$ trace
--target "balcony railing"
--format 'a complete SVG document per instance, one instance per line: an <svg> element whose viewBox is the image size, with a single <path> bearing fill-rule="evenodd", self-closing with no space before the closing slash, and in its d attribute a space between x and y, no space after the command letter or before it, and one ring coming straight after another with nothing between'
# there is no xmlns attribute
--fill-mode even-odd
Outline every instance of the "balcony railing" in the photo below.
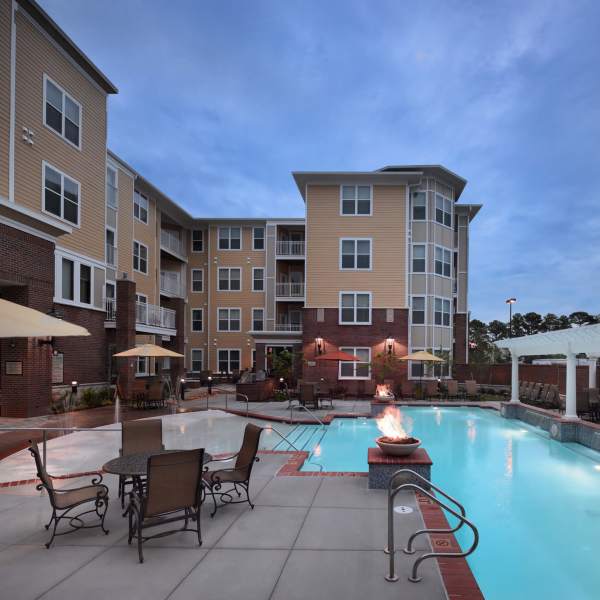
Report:
<svg viewBox="0 0 600 600"><path fill-rule="evenodd" d="M116 299L112 298L105 298L105 302L104 300L106 314L105 321L116 321Z"/></svg>
<svg viewBox="0 0 600 600"><path fill-rule="evenodd" d="M275 324L275 331L294 332L302 332L302 323L289 323L281 322Z"/></svg>
<svg viewBox="0 0 600 600"><path fill-rule="evenodd" d="M162 247L177 255L181 256L185 255L183 242L178 235L168 230L162 229L161 230L160 238L161 242L161 247Z"/></svg>
<svg viewBox="0 0 600 600"><path fill-rule="evenodd" d="M106 263L111 266L117 266L117 248L112 245L107 243L106 246Z"/></svg>
<svg viewBox="0 0 600 600"><path fill-rule="evenodd" d="M136 302L136 323L138 324L156 327L175 329L175 312L174 310L155 305L142 302Z"/></svg>
<svg viewBox="0 0 600 600"><path fill-rule="evenodd" d="M304 297L304 283L296 283L292 282L282 283L277 282L276 285L276 297L296 297L300 298Z"/></svg>
<svg viewBox="0 0 600 600"><path fill-rule="evenodd" d="M180 297L185 297L185 287L183 279L180 272L166 271L160 271L160 291L169 294Z"/></svg>
<svg viewBox="0 0 600 600"><path fill-rule="evenodd" d="M305 255L305 241L294 241L278 240L276 243L276 252L277 256L289 256L300 257Z"/></svg>

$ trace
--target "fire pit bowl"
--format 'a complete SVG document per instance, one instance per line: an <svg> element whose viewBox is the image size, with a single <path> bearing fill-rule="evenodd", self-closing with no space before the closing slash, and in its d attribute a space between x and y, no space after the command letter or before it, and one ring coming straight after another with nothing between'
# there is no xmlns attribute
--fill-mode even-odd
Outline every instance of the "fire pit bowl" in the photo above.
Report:
<svg viewBox="0 0 600 600"><path fill-rule="evenodd" d="M413 453L421 444L421 440L412 437L404 438L399 441L392 441L388 438L384 436L379 436L375 441L384 454L392 456L407 456Z"/></svg>

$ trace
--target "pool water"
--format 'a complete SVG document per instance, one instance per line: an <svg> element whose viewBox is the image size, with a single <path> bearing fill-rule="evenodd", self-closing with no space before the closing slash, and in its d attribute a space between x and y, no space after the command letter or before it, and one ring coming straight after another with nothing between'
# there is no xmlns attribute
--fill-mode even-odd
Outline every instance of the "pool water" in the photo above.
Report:
<svg viewBox="0 0 600 600"><path fill-rule="evenodd" d="M433 460L432 475L433 481L464 504L469 517L480 530L480 546L468 560L486 598L490 600L523 599L600 599L600 454L576 444L562 444L549 439L545 432L518 421L504 419L492 410L464 408L402 407L403 414L413 420L412 434L420 439ZM367 449L378 434L374 419L335 419L325 430L310 426L299 427L288 435L295 445L312 451L302 470L347 471L367 471ZM473 538L466 527L457 536L463 547L467 547Z"/></svg>

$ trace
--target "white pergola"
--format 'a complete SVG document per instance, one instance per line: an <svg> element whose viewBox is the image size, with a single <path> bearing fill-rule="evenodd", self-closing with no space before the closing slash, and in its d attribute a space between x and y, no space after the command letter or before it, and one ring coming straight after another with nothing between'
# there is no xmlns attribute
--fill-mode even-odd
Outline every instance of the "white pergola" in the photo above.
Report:
<svg viewBox="0 0 600 600"><path fill-rule="evenodd" d="M564 354L566 357L566 403L564 419L577 419L576 404L576 354L584 353L590 358L597 358L600 354L600 324L595 324L514 338L505 339L495 342L496 346L510 351L512 359L511 402L519 402L519 390L518 361L520 356ZM589 383L590 387L595 387L595 365L589 364L590 372Z"/></svg>

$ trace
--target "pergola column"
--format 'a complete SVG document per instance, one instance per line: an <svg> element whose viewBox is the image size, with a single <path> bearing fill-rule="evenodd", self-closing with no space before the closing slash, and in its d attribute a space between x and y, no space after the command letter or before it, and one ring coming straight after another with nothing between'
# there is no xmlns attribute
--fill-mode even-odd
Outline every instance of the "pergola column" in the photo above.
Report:
<svg viewBox="0 0 600 600"><path fill-rule="evenodd" d="M576 402L576 354L570 351L566 353L567 360L566 365L566 408L564 418L569 419L577 419Z"/></svg>
<svg viewBox="0 0 600 600"><path fill-rule="evenodd" d="M519 376L518 372L519 366L519 355L512 351L511 355L512 359L511 380L511 402L519 403Z"/></svg>
<svg viewBox="0 0 600 600"><path fill-rule="evenodd" d="M587 354L590 359L589 366L589 371L588 388L595 388L597 382L596 378L597 364L597 357L591 354Z"/></svg>

